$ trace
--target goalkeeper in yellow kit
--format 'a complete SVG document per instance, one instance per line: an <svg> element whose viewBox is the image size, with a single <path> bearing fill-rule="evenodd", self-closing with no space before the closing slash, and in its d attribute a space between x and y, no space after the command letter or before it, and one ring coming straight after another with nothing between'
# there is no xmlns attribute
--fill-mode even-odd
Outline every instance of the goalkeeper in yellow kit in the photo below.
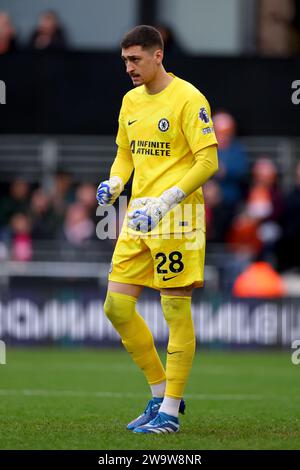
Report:
<svg viewBox="0 0 300 470"><path fill-rule="evenodd" d="M124 346L136 364L143 372L151 389L152 397L143 413L126 426L135 433L170 433L179 431L178 413L184 411L183 394L195 352L195 336L191 310L191 297L193 288L203 286L205 239L204 201L201 187L217 170L217 143L212 124L209 105L205 97L191 84L167 72L162 65L163 53L163 43L159 32L154 27L141 25L128 32L121 43L123 61L135 87L124 96L119 118L119 128L116 141L119 148L108 179L98 185L97 198L100 205L114 204L134 170L132 196L119 238L113 255L104 312L121 337ZM162 311L169 328L166 369L162 364L155 347L152 334L141 315L136 311L136 303L144 285L160 290Z"/></svg>

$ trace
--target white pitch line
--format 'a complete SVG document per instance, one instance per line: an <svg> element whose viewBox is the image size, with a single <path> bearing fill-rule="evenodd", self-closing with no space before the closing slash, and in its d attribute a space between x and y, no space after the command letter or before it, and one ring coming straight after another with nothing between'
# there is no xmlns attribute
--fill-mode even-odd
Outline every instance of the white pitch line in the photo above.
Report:
<svg viewBox="0 0 300 470"><path fill-rule="evenodd" d="M49 396L58 397L62 396L79 397L96 397L121 398L147 398L146 394L140 393L107 392L103 391L93 392L78 390L45 390L23 389L18 390L16 389L0 389L0 395L3 396ZM184 398L191 400L255 400L259 400L265 398L261 395L239 394L186 394Z"/></svg>
<svg viewBox="0 0 300 470"><path fill-rule="evenodd" d="M186 394L185 397L186 398L194 400L260 400L264 398L266 398L265 397L261 395L257 395L253 394L254 395L244 394L246 395L240 394L190 394Z"/></svg>

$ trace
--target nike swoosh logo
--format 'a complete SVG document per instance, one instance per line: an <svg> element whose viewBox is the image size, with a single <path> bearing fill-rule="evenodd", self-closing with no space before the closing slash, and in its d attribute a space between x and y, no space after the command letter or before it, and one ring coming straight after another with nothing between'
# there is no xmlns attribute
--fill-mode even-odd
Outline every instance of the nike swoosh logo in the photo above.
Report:
<svg viewBox="0 0 300 470"><path fill-rule="evenodd" d="M169 352L167 349L167 354L171 355L177 353L181 353L185 351L179 351Z"/></svg>
<svg viewBox="0 0 300 470"><path fill-rule="evenodd" d="M163 276L163 280L166 281L174 278L178 276L176 274L175 276L169 277L167 277Z"/></svg>
<svg viewBox="0 0 300 470"><path fill-rule="evenodd" d="M129 119L128 124L129 126L136 122L138 121L136 120L130 121Z"/></svg>

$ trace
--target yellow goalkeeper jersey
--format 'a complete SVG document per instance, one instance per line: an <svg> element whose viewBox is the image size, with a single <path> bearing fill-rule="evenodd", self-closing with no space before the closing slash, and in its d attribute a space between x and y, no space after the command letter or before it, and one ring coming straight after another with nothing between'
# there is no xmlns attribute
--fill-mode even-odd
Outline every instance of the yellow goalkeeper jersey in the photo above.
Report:
<svg viewBox="0 0 300 470"><path fill-rule="evenodd" d="M147 93L145 86L140 86L131 90L124 96L119 117L119 127L116 142L118 146L131 151L134 169L132 193L132 198L147 197L158 197L167 189L177 184L186 173L195 163L195 154L202 149L217 143L211 118L210 106L204 95L198 89L188 82L171 74L174 78L162 92L151 94ZM197 212L193 211L192 217L182 215L171 230L162 230L167 232L190 231L199 228L205 229L203 190L199 188L182 202L180 206L197 205ZM158 225L151 233L160 233L161 229Z"/></svg>

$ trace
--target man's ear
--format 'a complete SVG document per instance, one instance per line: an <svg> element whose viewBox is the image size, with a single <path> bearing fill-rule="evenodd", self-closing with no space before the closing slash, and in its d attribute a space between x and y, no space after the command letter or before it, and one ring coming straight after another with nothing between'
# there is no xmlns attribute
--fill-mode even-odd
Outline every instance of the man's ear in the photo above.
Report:
<svg viewBox="0 0 300 470"><path fill-rule="evenodd" d="M161 63L163 59L163 51L160 49L159 49L155 51L155 58L158 65L161 64Z"/></svg>

